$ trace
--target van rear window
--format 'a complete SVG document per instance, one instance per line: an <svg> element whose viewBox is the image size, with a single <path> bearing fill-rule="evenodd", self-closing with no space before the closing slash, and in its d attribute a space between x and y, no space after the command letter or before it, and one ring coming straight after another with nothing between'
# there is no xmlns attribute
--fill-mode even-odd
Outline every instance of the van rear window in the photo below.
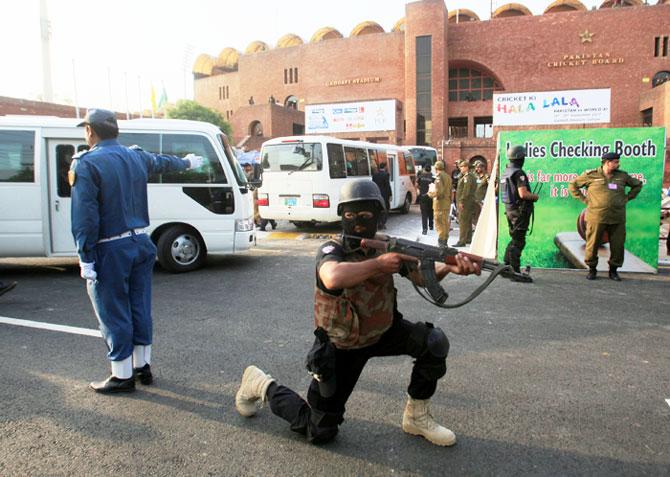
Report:
<svg viewBox="0 0 670 477"><path fill-rule="evenodd" d="M0 182L34 182L34 157L35 133L32 131L0 131Z"/></svg>

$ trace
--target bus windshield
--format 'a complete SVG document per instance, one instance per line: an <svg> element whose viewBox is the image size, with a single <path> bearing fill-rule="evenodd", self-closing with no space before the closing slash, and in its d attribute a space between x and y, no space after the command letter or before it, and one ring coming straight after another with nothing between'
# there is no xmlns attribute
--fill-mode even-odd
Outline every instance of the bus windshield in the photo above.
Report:
<svg viewBox="0 0 670 477"><path fill-rule="evenodd" d="M238 185L243 186L247 184L247 179L245 174L241 166L237 160L232 148L225 135L219 133L218 137L224 150L226 158L229 164L235 175L236 181Z"/></svg>
<svg viewBox="0 0 670 477"><path fill-rule="evenodd" d="M286 171L290 172L305 171L318 171L322 170L323 164L323 157L321 144L317 143L304 143L292 143L269 145L263 147L261 164L265 171Z"/></svg>

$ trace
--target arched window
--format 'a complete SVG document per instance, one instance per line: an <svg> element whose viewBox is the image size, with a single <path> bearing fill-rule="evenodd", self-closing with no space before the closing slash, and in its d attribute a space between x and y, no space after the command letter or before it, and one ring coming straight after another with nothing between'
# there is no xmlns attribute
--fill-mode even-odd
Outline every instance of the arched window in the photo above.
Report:
<svg viewBox="0 0 670 477"><path fill-rule="evenodd" d="M491 100L494 91L502 90L502 86L493 78L482 72L473 68L464 67L458 68L449 68L449 101L470 101Z"/></svg>
<svg viewBox="0 0 670 477"><path fill-rule="evenodd" d="M666 82L666 81L670 81L670 71L658 71L654 76L652 80L652 87L656 87Z"/></svg>
<svg viewBox="0 0 670 477"><path fill-rule="evenodd" d="M254 136L263 136L263 130L262 125L260 121L254 121L250 123L249 128L249 135Z"/></svg>
<svg viewBox="0 0 670 477"><path fill-rule="evenodd" d="M298 98L294 95L290 95L285 99L284 104L286 108L298 110Z"/></svg>

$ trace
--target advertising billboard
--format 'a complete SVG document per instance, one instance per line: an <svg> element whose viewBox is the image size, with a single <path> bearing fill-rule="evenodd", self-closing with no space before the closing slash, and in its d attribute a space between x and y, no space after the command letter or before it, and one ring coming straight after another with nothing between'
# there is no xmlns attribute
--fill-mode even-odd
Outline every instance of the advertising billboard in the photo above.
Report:
<svg viewBox="0 0 670 477"><path fill-rule="evenodd" d="M527 173L531 189L539 194L539 199L535 204L533 231L527 237L520 263L542 268L584 268L583 257L585 243L578 232L578 218L585 205L570 194L568 188L570 181L587 170L600 167L602 153L613 151L621 154L620 169L643 182L641 193L626 205L626 235L624 264L621 271L655 272L658 265L659 218L665 151L665 128L615 128L514 131L500 132L500 175L508 164L506 151L512 145L525 145L527 152L523 170ZM499 197L498 257L502 262L506 247L510 240L504 206ZM609 251L607 244L601 249L599 266L606 267Z"/></svg>
<svg viewBox="0 0 670 477"><path fill-rule="evenodd" d="M566 124L610 123L610 89L590 89L586 90L575 90L540 92L493 94L493 126L553 125Z"/></svg>
<svg viewBox="0 0 670 477"><path fill-rule="evenodd" d="M305 106L306 134L322 134L348 132L379 131L396 130L396 122L395 100L382 100L376 101L311 105Z"/></svg>

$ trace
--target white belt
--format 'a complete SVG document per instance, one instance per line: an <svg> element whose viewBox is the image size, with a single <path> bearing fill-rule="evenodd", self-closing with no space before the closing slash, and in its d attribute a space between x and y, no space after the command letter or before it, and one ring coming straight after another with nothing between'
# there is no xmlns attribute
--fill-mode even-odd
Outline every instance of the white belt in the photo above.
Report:
<svg viewBox="0 0 670 477"><path fill-rule="evenodd" d="M128 237L132 235L146 234L146 229L142 228L137 228L121 233L121 234L105 238L98 240L97 244L98 243L102 243L116 240Z"/></svg>

